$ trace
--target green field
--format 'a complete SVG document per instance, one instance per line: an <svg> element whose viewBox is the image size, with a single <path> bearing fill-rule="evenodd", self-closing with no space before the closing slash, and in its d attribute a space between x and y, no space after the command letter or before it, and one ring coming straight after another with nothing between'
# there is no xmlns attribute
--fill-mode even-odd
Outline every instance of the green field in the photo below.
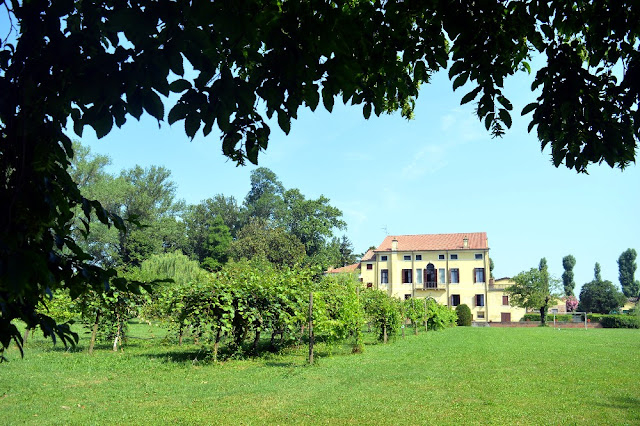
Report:
<svg viewBox="0 0 640 426"><path fill-rule="evenodd" d="M154 326L132 325L132 339L122 352L114 353L105 346L90 356L79 346L74 353L37 340L29 342L24 360L14 348L7 353L10 362L0 364L0 412L4 424L123 424L287 424L291 423L370 424L640 424L640 331L624 329L484 328L456 328L398 339L392 344L367 344L364 354L350 355L346 347L334 347L331 355L320 345L315 366L305 365L306 347L246 360L229 360L221 363L203 362L205 355L201 347L192 344L179 347L162 341L163 329Z"/></svg>

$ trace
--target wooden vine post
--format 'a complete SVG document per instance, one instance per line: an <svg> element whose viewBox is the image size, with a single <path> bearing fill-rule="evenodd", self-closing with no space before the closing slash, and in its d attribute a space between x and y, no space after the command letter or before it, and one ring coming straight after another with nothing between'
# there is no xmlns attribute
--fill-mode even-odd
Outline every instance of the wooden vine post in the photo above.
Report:
<svg viewBox="0 0 640 426"><path fill-rule="evenodd" d="M309 334L309 364L313 364L313 348L314 344L313 323L313 292L310 292L309 299L309 315L308 320L309 320L308 324Z"/></svg>

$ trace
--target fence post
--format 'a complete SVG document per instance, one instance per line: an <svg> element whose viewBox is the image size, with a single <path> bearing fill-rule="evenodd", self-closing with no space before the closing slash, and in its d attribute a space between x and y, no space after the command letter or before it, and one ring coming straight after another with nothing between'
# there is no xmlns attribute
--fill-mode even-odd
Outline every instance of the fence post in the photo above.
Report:
<svg viewBox="0 0 640 426"><path fill-rule="evenodd" d="M313 364L313 348L314 344L313 323L313 292L310 292L309 299L309 322L308 326L309 330L309 364Z"/></svg>

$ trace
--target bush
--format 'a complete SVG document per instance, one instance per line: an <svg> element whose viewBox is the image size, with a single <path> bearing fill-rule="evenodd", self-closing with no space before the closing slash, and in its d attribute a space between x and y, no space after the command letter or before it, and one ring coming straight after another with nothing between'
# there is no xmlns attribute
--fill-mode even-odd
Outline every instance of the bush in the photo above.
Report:
<svg viewBox="0 0 640 426"><path fill-rule="evenodd" d="M530 313L524 315L521 321L541 321L541 317L539 313ZM563 322L571 322L573 317L571 314L555 314L556 321ZM547 313L546 320L548 322L553 322L553 313Z"/></svg>
<svg viewBox="0 0 640 426"><path fill-rule="evenodd" d="M457 315L457 326L470 326L472 321L472 315L469 306L465 304L461 304L456 307L455 311Z"/></svg>
<svg viewBox="0 0 640 426"><path fill-rule="evenodd" d="M600 323L603 328L640 328L640 320L637 316L623 315L603 315L600 319Z"/></svg>

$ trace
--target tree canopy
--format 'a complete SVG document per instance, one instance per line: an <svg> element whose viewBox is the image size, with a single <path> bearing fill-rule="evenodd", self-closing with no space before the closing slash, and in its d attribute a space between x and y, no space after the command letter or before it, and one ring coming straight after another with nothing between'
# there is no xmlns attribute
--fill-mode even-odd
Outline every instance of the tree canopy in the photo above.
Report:
<svg viewBox="0 0 640 426"><path fill-rule="evenodd" d="M594 269L594 278L591 282L585 283L582 287L579 298L579 303L578 310L581 311L591 312L604 314L608 314L612 311L616 310L625 303L625 297L611 281L602 279L600 269L599 263L596 263Z"/></svg>
<svg viewBox="0 0 640 426"><path fill-rule="evenodd" d="M503 91L505 78L529 68L531 55L546 57L546 64L537 72L532 88L539 94L520 114L532 114L530 130L536 129L542 147L550 146L553 163L584 172L592 162L624 167L635 160L639 132L640 54L636 45L640 27L640 11L635 1L536 1L530 0L466 2L362 1L220 1L152 0L44 1L0 0L0 6L9 19L8 33L0 36L0 205L5 206L0 213L0 342L4 347L20 337L11 321L20 317L30 326L38 324L67 341L65 334L34 309L45 296L62 285L74 294L115 285L115 271L97 266L73 240L74 215L80 214L88 224L92 215L105 224L125 230L125 221L82 194L67 170L74 151L66 130L68 123L79 137L88 125L101 137L145 112L158 120L181 124L192 139L199 130L208 136L215 126L220 130L223 154L239 164L258 161L258 153L267 148L270 130L264 118L275 116L281 129L288 134L300 107L332 109L336 99L362 107L364 116L397 111L410 118L420 85L429 81L430 73L447 68L454 88L469 87L461 103L476 102L476 114L493 136L500 136L511 126L513 106ZM178 96L174 105L167 100L171 92ZM186 74L186 63L195 71Z"/></svg>
<svg viewBox="0 0 640 426"><path fill-rule="evenodd" d="M626 297L636 297L640 296L640 282L634 278L637 267L636 261L637 253L635 249L629 248L622 253L618 259L619 273L619 280L623 292Z"/></svg>
<svg viewBox="0 0 640 426"><path fill-rule="evenodd" d="M559 295L559 281L549 276L546 266L546 260L543 258L538 269L534 268L520 273L513 278L514 284L505 290L510 296L510 303L514 306L518 306L524 308L539 309L541 316L541 323L544 327L546 323L546 316L548 307L556 301Z"/></svg>

